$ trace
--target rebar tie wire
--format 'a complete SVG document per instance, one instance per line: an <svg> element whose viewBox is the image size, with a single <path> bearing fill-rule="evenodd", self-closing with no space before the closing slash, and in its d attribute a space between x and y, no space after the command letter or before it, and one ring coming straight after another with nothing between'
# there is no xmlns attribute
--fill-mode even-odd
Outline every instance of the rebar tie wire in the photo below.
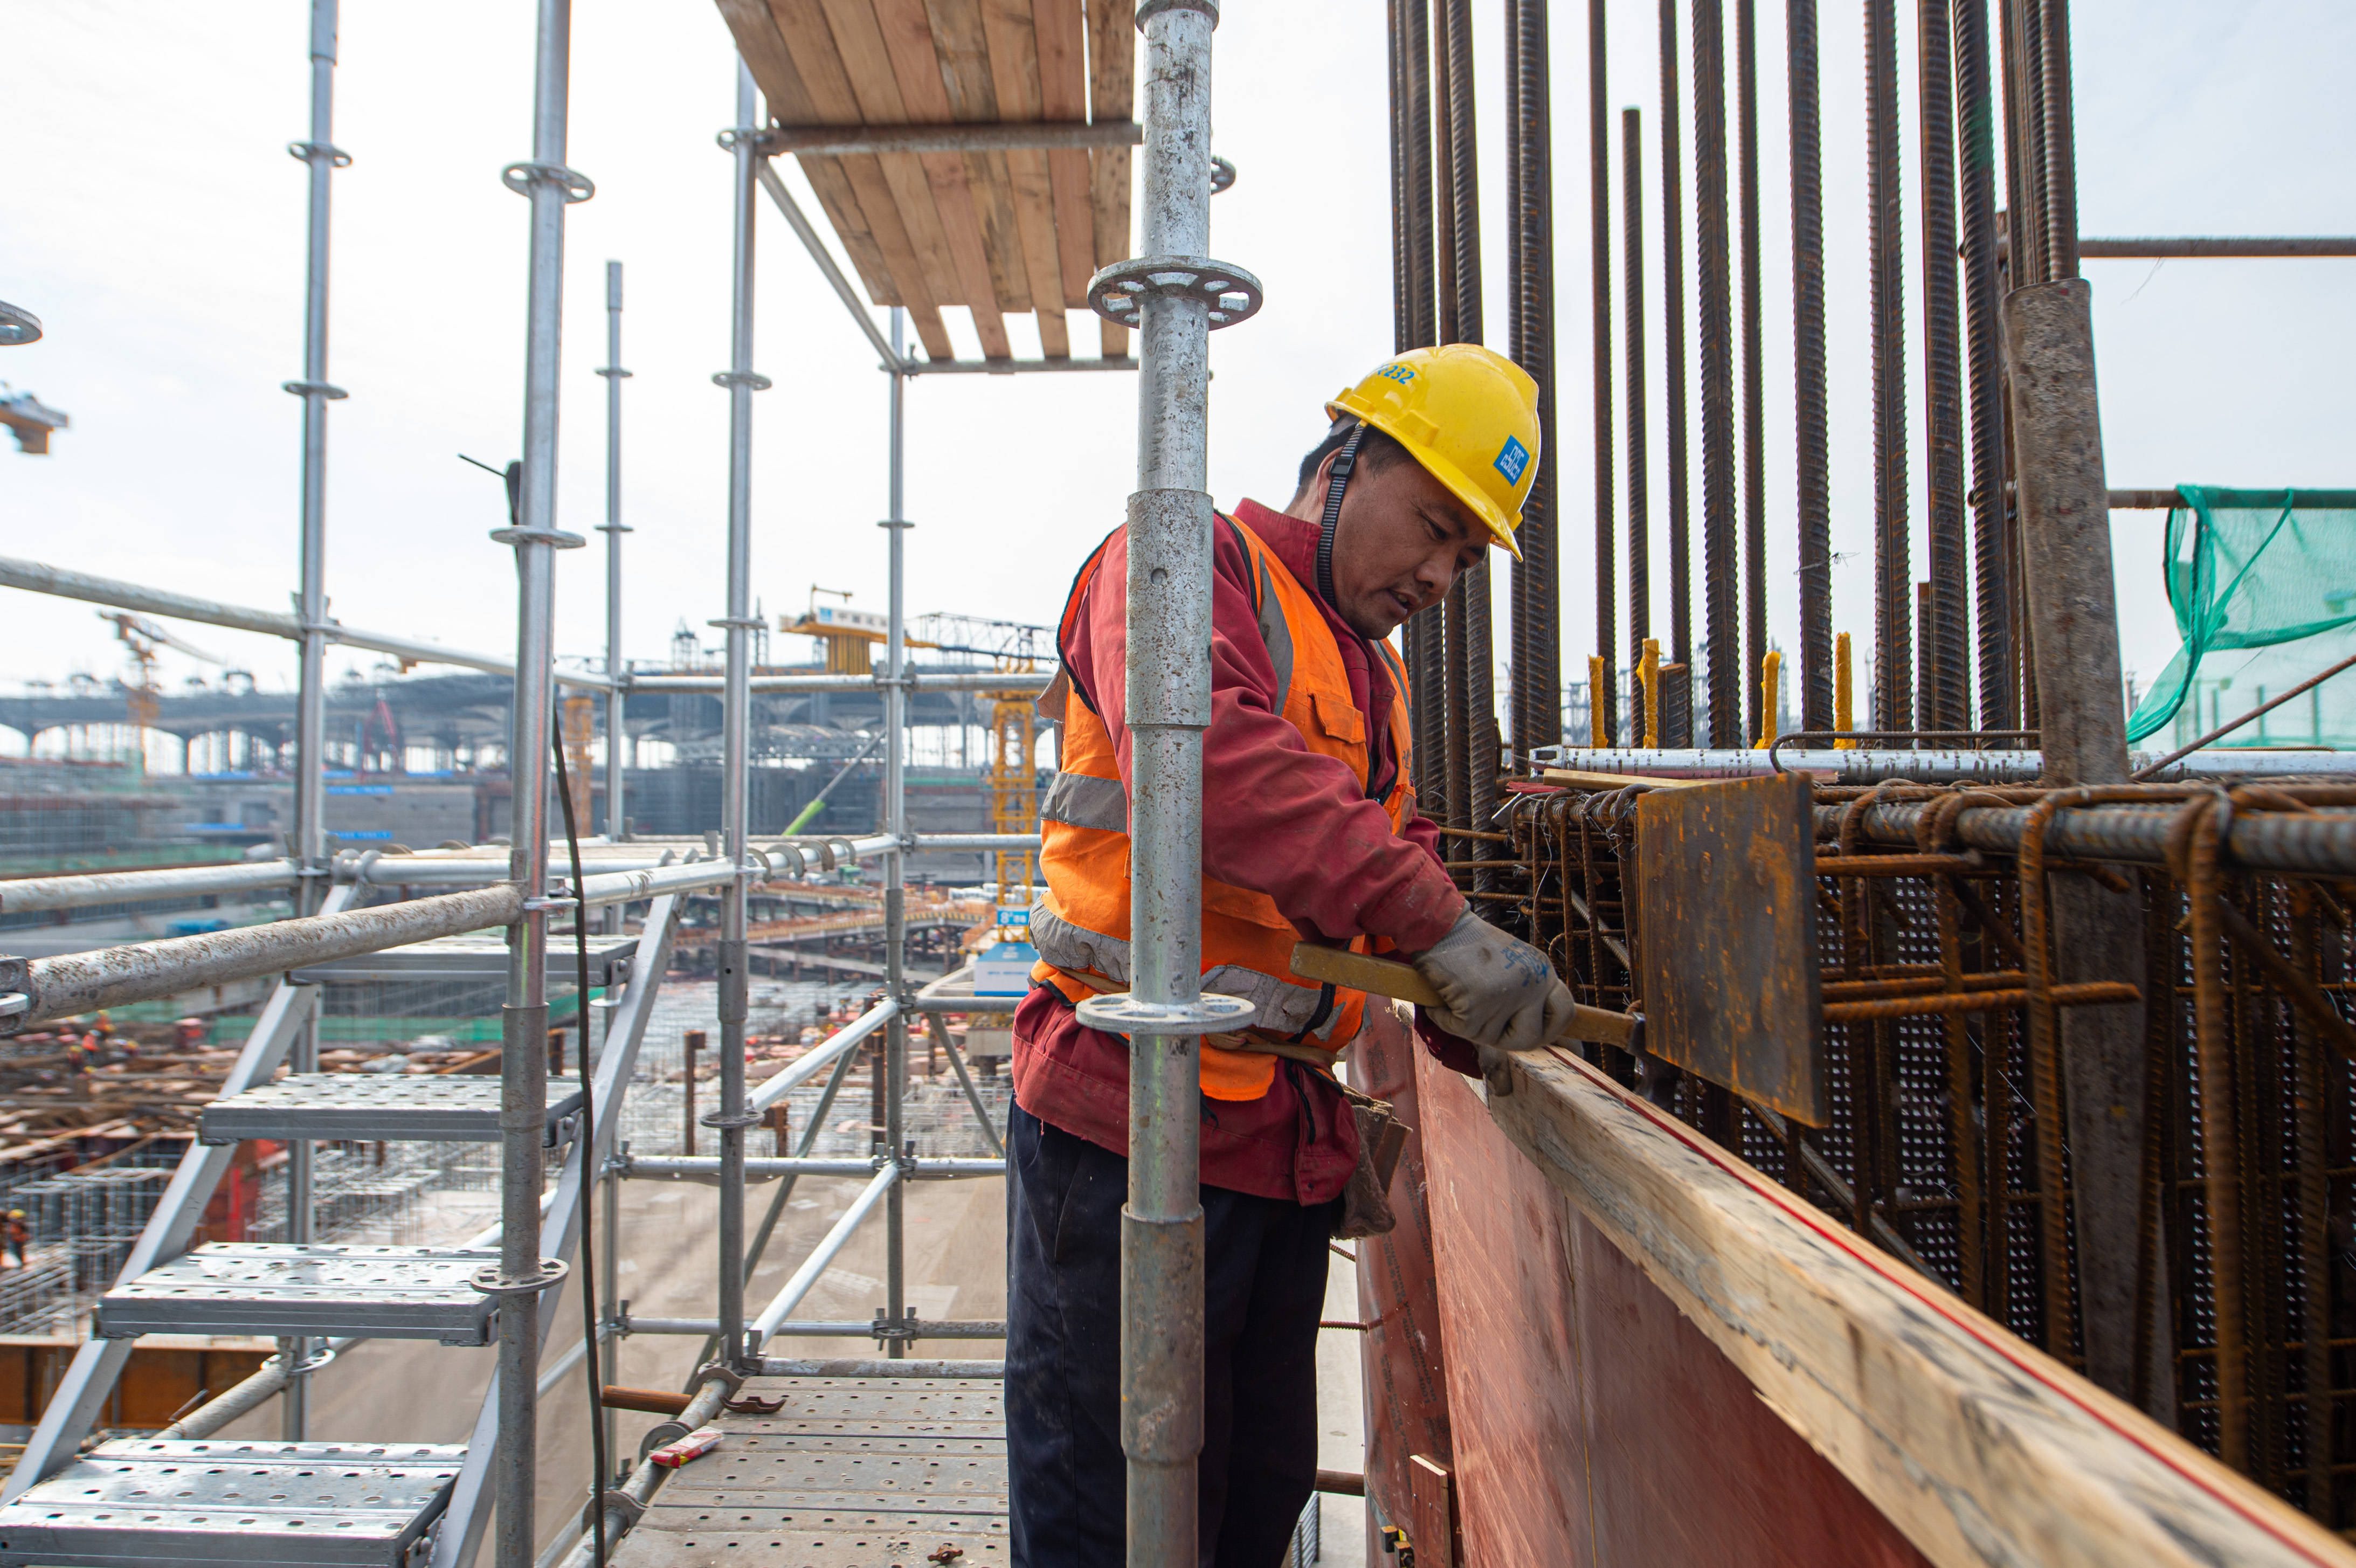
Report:
<svg viewBox="0 0 2356 1568"><path fill-rule="evenodd" d="M600 1342L594 1266L592 1193L596 1176L589 1165L595 1154L593 1069L588 1036L589 963L586 938L587 907L573 803L572 799L562 736L552 733L558 797L565 831L575 912L576 987L575 1017L582 1097L580 1136L583 1176L578 1194L581 1242L581 1295L586 1351L582 1359L589 1393L588 1415L593 1459L593 1483L589 1509L594 1568L605 1568L606 1558L605 1500L608 1463L602 1412L602 1386L597 1348Z"/></svg>

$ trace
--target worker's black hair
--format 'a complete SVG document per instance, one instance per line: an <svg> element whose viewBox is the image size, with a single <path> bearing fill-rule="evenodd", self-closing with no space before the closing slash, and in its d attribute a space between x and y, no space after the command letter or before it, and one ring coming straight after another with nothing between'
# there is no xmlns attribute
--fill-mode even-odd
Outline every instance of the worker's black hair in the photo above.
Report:
<svg viewBox="0 0 2356 1568"><path fill-rule="evenodd" d="M1307 491L1326 459L1342 449L1359 423L1355 417L1345 415L1335 422L1326 435L1301 459L1295 500ZM1356 462L1361 471L1371 472L1386 468L1397 461L1409 460L1410 456L1401 445L1384 433L1368 424L1358 446Z"/></svg>

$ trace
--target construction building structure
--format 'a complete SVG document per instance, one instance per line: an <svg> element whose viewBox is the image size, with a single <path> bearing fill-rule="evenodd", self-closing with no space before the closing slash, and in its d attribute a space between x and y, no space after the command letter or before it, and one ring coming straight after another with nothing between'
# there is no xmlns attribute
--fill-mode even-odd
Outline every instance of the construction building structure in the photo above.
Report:
<svg viewBox="0 0 2356 1568"><path fill-rule="evenodd" d="M1199 990L1201 736L1208 723L1207 331L1248 319L1258 284L1211 255L1213 0L1037 0L1031 7L723 2L744 65L723 139L735 170L725 660L718 673L556 665L551 638L560 271L566 205L594 194L565 162L566 0L540 0L533 144L505 173L533 209L513 659L450 652L325 618L326 208L335 0L315 0L311 332L300 612L291 618L83 579L68 591L138 614L267 630L302 648L291 854L246 862L10 883L0 910L252 892L286 896L289 918L0 966L0 1032L224 983L272 987L49 1401L0 1507L0 1563L605 1561L634 1568L787 1552L812 1562L987 1561L1005 1550L1001 1362L911 1359L916 1347L1004 1337L1005 1324L918 1318L902 1277L906 1184L998 1175L1001 1134L943 1016L987 1011L956 974L913 983L910 858L928 849L1029 857L1028 719L994 715L1001 804L983 833L911 830L905 749L909 706L929 695L1044 686L1044 650L998 650L989 671L917 671L902 600L907 383L927 374L1134 371L1141 446L1127 626L1166 678L1132 692L1135 977L1081 1015L1134 1041L1122 1331L1131 1568L1196 1563L1194 1474L1202 1408L1194 1044L1249 1008ZM1904 319L1894 0L1868 6L1873 215L1876 629L1869 716L1858 725L1832 628L1816 25L1813 0L1787 0L1800 585L1799 730L1786 733L1768 642L1757 36L1751 0L1735 0L1732 136L1723 6L1692 7L1690 123L1669 99L1661 199L1680 216L1681 139L1691 134L1700 373L1699 463L1687 462L1685 352L1670 354L1671 630L1650 626L1648 498L1613 494L1612 196L1633 215L1646 190L1630 136L1616 183L1609 161L1604 0L1588 9L1598 646L1585 747L1562 732L1561 505L1554 482L1550 8L1506 0L1510 355L1537 380L1549 425L1507 597L1512 699L1501 724L1485 564L1405 638L1424 809L1467 893L1545 951L1588 1007L1626 1016L1578 1041L1516 1054L1485 1086L1438 1069L1398 1017L1371 1007L1352 1076L1414 1128L1394 1185L1399 1223L1356 1252L1367 1391L1367 1462L1320 1485L1363 1493L1371 1539L1399 1562L2356 1563L2356 1363L2346 1355L2356 779L2337 753L2129 755L2106 517L2115 506L2176 503L2107 488L2083 255L2356 253L2345 242L2082 241L2076 231L2067 6L2061 0L1925 0L1916 89L1932 454L1930 570L1919 585L1907 560ZM756 673L750 513L755 211L766 192L881 355L888 390L887 609L827 671ZM408 853L330 851L322 652L328 640L510 679L509 843ZM1470 0L1389 0L1397 348L1484 337ZM320 1072L317 988L294 977L500 931L498 1082ZM855 860L879 862L882 989L873 1003L758 1083L748 1080L755 899ZM595 1292L580 1349L610 1410L618 1332L701 1335L708 1347L637 1460L604 1450L576 1520L536 1518L537 1402L576 1362L542 1363L558 1304ZM365 1255L316 1238L320 1142L468 1140L497 1145L499 1224L455 1249L382 1246ZM307 1442L302 1389L338 1348L374 1335L498 1346L499 1369L465 1445ZM873 834L757 832L756 696L860 693L881 710L883 822ZM648 1020L676 950L707 948L719 992L714 1155L625 1155L618 1146ZM718 1184L708 1317L624 1326L614 1314L616 1183L694 1177ZM632 697L718 696L718 831L689 845L634 841L613 742ZM80 1450L140 1337L213 1329L278 1342L267 1363L152 1438ZM775 1354L775 1341L841 1332L795 1311L871 1217L882 1217L889 1273L873 1361ZM284 1240L190 1245L241 1140L288 1147ZM765 1306L745 1287L794 1178L866 1180ZM996 1158L916 1142L907 1120L910 1021L921 1017ZM602 833L556 779L584 755L559 744L560 691L606 697ZM551 998L596 954L607 979L574 1074L552 1076ZM168 1478L224 1452L251 1475L341 1478L272 1499ZM834 1097L870 1053L869 1148L815 1152ZM792 154L860 275L854 288L769 166ZM795 1153L759 1155L746 1134L826 1073ZM671 1471L656 1441L719 1426L743 1463ZM933 1455L911 1483L863 1485L861 1454L918 1444ZM285 1441L213 1440L228 1422L277 1399ZM619 450L619 272L609 274L609 451ZM1673 340L1687 326L1681 226L1664 262ZM985 360L951 358L941 308L970 310ZM618 460L608 469L609 613L621 590ZM1044 357L1012 359L1003 316L1038 311ZM1775 909L1772 940L1716 940L1728 914ZM1102 317L1098 356L1077 358L1063 309ZM1648 318L1631 290L1626 354L1640 383ZM1664 81L1682 75L1676 6L1662 10ZM1141 236L1131 256L1129 160L1142 146ZM1700 469L1700 572L1690 551L1689 467ZM747 1227L754 1184L776 1181L768 1220ZM680 918L693 896L718 918L691 939Z"/></svg>

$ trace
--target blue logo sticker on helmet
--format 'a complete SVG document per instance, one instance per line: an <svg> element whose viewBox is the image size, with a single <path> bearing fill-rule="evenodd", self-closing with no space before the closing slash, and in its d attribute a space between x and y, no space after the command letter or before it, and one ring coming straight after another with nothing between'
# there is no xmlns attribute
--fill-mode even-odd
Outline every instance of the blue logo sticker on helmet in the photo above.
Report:
<svg viewBox="0 0 2356 1568"><path fill-rule="evenodd" d="M1505 478L1510 485L1518 484L1530 457L1527 451L1516 438L1509 436L1494 462L1494 467Z"/></svg>
<svg viewBox="0 0 2356 1568"><path fill-rule="evenodd" d="M1397 362L1382 368L1376 374L1403 385L1416 379L1416 371L1410 367Z"/></svg>

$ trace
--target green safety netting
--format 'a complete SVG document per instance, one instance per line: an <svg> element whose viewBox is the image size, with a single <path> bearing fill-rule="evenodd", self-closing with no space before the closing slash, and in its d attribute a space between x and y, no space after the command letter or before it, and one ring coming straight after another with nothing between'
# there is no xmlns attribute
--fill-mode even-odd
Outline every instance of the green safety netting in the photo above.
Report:
<svg viewBox="0 0 2356 1568"><path fill-rule="evenodd" d="M2356 652L2356 490L2256 490L2184 485L2178 489L2188 504L2170 510L2162 566L2181 646L2129 717L2128 738L2172 747L2185 744ZM2289 702L2217 743L2225 747L2312 746L2356 750L2356 671L2351 671Z"/></svg>

